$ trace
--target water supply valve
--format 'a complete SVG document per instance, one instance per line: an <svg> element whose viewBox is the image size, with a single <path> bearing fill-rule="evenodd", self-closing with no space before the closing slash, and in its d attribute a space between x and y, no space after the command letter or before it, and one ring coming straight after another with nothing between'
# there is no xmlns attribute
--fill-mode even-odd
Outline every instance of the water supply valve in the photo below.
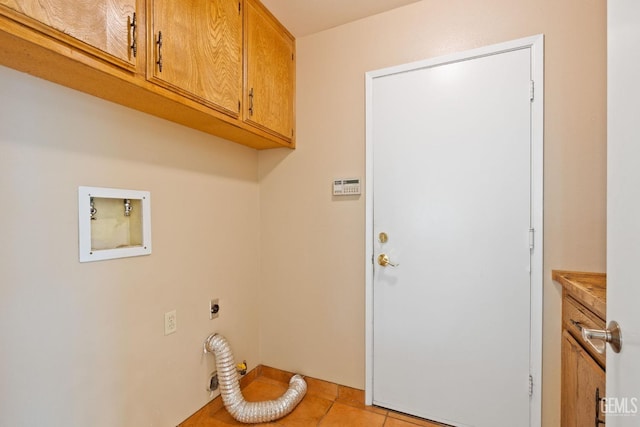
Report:
<svg viewBox="0 0 640 427"><path fill-rule="evenodd" d="M240 375L246 375L247 371L247 364L246 360L243 360L243 362L236 365L237 370Z"/></svg>

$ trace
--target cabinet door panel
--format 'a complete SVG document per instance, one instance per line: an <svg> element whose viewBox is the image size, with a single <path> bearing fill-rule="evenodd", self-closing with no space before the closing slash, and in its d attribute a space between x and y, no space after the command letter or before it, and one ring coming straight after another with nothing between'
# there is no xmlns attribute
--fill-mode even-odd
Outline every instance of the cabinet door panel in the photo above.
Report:
<svg viewBox="0 0 640 427"><path fill-rule="evenodd" d="M245 88L245 121L265 130L283 137L289 141L293 138L294 85L295 73L294 48L294 41L276 21L259 5L247 0L246 5L246 74L247 84Z"/></svg>
<svg viewBox="0 0 640 427"><path fill-rule="evenodd" d="M238 0L153 0L151 10L153 21L153 29L151 33L153 49L152 73L153 81L238 118L242 83L242 16ZM162 34L162 46L157 45L160 33ZM162 57L162 69L156 62Z"/></svg>
<svg viewBox="0 0 640 427"><path fill-rule="evenodd" d="M69 39L64 39L64 34L84 43L85 47L79 44L75 46L119 65L135 65L135 58L131 48L133 32L131 26L133 15L136 10L136 0L0 0L0 5L6 6L0 12L30 27L67 42L74 42ZM51 29L58 31L48 31L47 27ZM87 47L94 47L95 51ZM108 54L104 56L99 53Z"/></svg>
<svg viewBox="0 0 640 427"><path fill-rule="evenodd" d="M605 397L605 372L571 335L564 330L562 345L562 427L577 427L594 426L598 410L598 403L596 399L596 392L601 397ZM600 419L604 421L604 416L600 414Z"/></svg>
<svg viewBox="0 0 640 427"><path fill-rule="evenodd" d="M561 394L562 409L561 412L561 426L566 427L577 427L575 416L576 412L577 386L577 377L576 373L577 361L577 354L571 341L568 337L567 332L563 332L562 347L561 370L562 379Z"/></svg>

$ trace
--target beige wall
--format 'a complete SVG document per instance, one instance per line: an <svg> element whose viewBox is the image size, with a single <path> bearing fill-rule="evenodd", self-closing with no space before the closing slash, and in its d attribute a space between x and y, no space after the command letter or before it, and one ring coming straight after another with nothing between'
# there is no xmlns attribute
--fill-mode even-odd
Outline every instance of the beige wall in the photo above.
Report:
<svg viewBox="0 0 640 427"><path fill-rule="evenodd" d="M364 388L364 198L345 200L330 197L333 177L364 176L364 72L379 68L541 33L546 35L545 225L544 427L559 426L560 290L550 280L551 268L605 271L605 2L601 0L463 0L425 1L298 40L297 150L254 151L0 67L0 220L3 241L0 252L0 425L173 426L206 402L205 377L213 368L212 358L201 354L202 339L213 330L228 335L237 358L295 371L358 388ZM150 256L83 264L77 262L77 187L81 185L117 187L152 191L154 253ZM176 308L178 316L178 333L163 337L163 313ZM210 297L221 297L221 319L209 322L206 309Z"/></svg>
<svg viewBox="0 0 640 427"><path fill-rule="evenodd" d="M202 355L202 341L212 330L226 334L238 359L246 358L251 368L259 363L257 300L259 281L259 193L257 152L213 137L0 67L0 307L0 426L48 426L174 426L209 401L205 389L208 375L213 369L213 357ZM152 201L153 254L149 256L81 264L78 260L78 227L77 188L81 185L150 190ZM177 333L163 336L164 312L177 309ZM222 309L220 318L210 322L207 311L209 298L220 297Z"/></svg>
<svg viewBox="0 0 640 427"><path fill-rule="evenodd" d="M259 153L261 189L261 266L262 278L261 349L262 363L357 387L364 388L364 273L364 225L365 211L364 196L356 200L333 200L330 194L332 178L364 175L364 72L371 70L541 33L545 34L545 223L543 421L545 427L559 426L560 348L560 289L550 279L551 268L603 271L605 267L606 2L602 0L460 0L448 1L424 0L415 4L297 40L297 151L276 150Z"/></svg>

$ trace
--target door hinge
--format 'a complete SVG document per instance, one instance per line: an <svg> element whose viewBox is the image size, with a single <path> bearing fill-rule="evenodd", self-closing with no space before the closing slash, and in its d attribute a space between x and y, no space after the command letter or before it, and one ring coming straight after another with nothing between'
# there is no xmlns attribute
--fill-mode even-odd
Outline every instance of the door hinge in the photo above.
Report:
<svg viewBox="0 0 640 427"><path fill-rule="evenodd" d="M530 80L530 86L529 93L530 101L532 101L534 100L535 86L534 81L532 80Z"/></svg>
<svg viewBox="0 0 640 427"><path fill-rule="evenodd" d="M535 230L534 228L530 228L529 231L529 247L532 251L534 248L535 242L534 240Z"/></svg>
<svg viewBox="0 0 640 427"><path fill-rule="evenodd" d="M530 398L533 394L533 379L532 375L529 375L529 389L528 391Z"/></svg>

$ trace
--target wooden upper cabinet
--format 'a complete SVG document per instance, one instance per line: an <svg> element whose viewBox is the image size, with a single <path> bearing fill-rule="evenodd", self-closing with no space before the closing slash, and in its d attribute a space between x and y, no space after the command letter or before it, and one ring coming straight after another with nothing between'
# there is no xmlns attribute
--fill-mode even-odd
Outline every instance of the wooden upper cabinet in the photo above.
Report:
<svg viewBox="0 0 640 427"><path fill-rule="evenodd" d="M235 0L149 0L147 15L150 17L148 75L151 81L234 117L239 117L242 88L242 22L241 1Z"/></svg>
<svg viewBox="0 0 640 427"><path fill-rule="evenodd" d="M292 146L294 141L295 42L293 37L261 4L252 0L245 0L245 80L243 117L245 122L283 139Z"/></svg>
<svg viewBox="0 0 640 427"><path fill-rule="evenodd" d="M125 69L134 70L136 62L137 30L134 25L136 8L136 0L0 0L0 14L30 28Z"/></svg>
<svg viewBox="0 0 640 427"><path fill-rule="evenodd" d="M264 7L259 0L0 0L0 64L163 118L257 149L295 147L294 103L295 95L295 39Z"/></svg>

